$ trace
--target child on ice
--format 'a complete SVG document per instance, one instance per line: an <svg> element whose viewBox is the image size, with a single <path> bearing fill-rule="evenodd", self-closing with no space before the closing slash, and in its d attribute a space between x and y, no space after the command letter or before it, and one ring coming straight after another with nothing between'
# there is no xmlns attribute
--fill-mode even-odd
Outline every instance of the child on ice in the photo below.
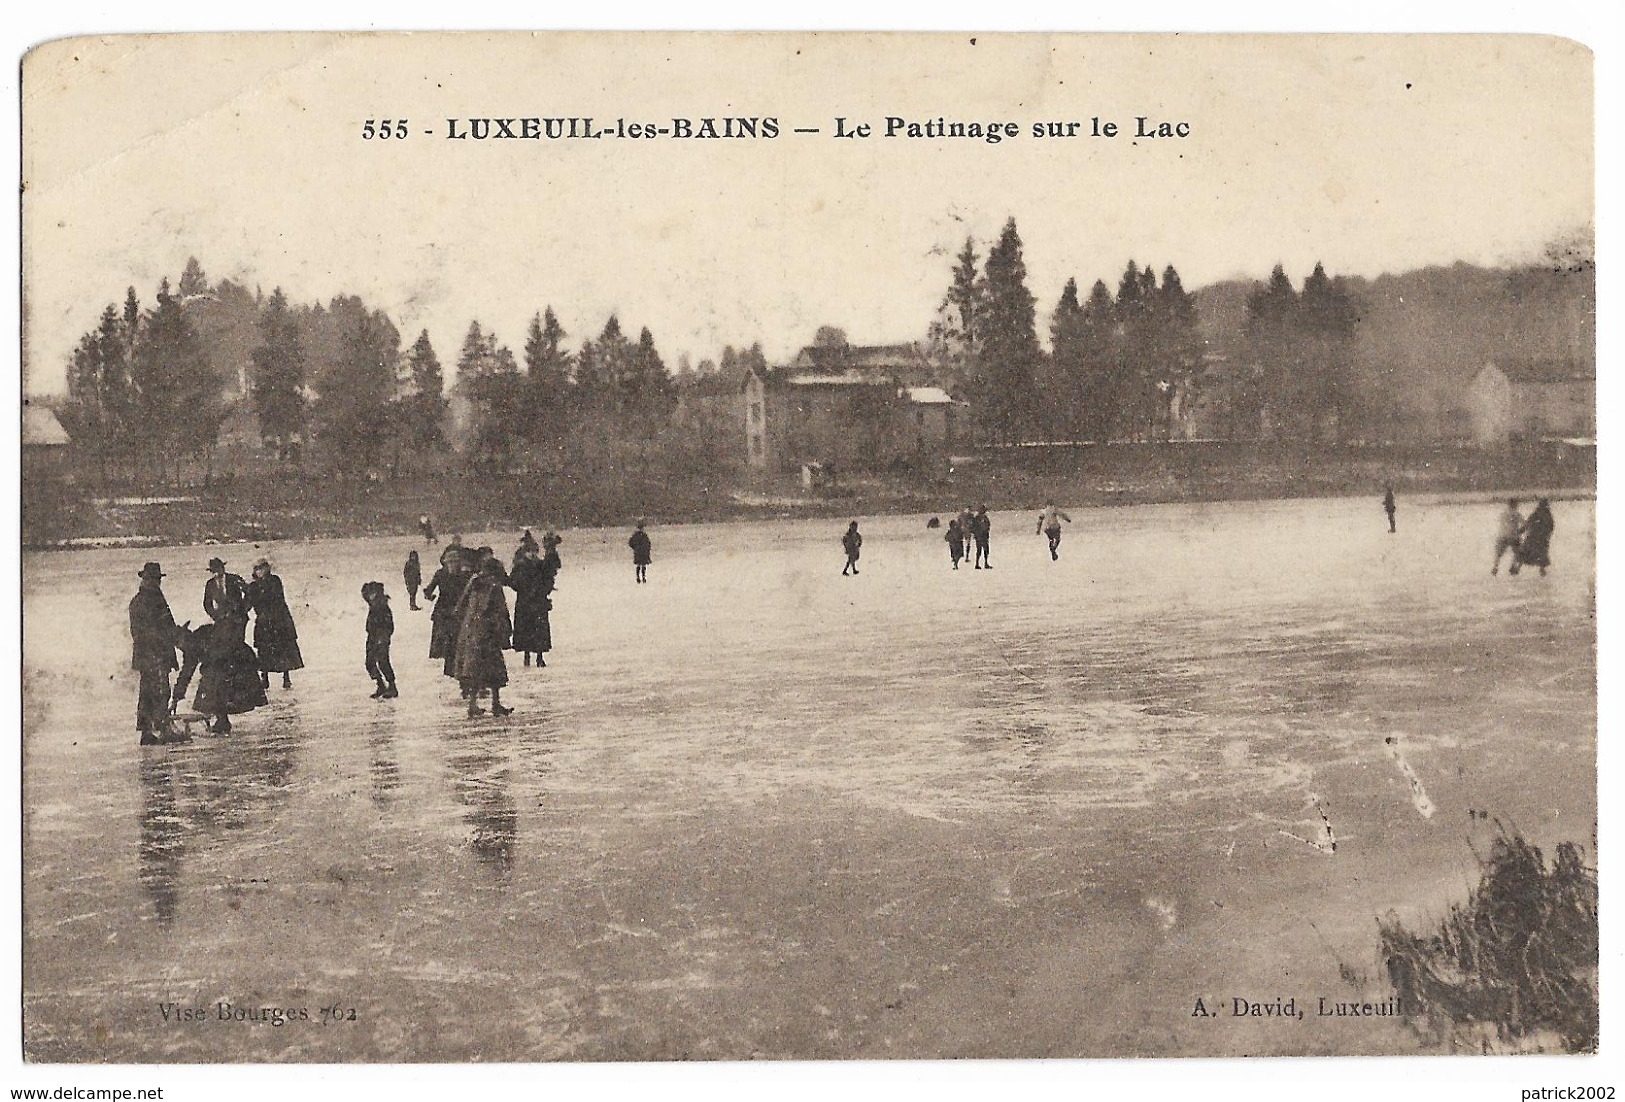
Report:
<svg viewBox="0 0 1625 1102"><path fill-rule="evenodd" d="M390 649L394 626L392 613L389 607L387 594L382 583L373 580L362 587L362 596L369 606L366 627L365 663L367 672L375 681L376 687L372 699L393 699L399 696L390 656Z"/></svg>

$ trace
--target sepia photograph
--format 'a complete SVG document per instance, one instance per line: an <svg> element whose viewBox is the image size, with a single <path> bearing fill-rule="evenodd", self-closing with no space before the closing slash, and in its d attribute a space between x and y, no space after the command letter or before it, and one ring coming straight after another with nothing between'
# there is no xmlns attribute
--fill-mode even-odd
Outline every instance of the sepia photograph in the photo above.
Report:
<svg viewBox="0 0 1625 1102"><path fill-rule="evenodd" d="M21 1053L26 1065L487 1064L1585 1055L1599 1051L1596 157L1592 50L1574 39L1528 34L640 33L600 32L93 34L41 42L21 58Z"/></svg>

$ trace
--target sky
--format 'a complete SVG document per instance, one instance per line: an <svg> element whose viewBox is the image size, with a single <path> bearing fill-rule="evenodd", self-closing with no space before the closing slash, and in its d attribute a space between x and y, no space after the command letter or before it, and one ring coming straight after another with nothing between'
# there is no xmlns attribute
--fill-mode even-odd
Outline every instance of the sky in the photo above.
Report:
<svg viewBox="0 0 1625 1102"><path fill-rule="evenodd" d="M1042 332L1067 277L1114 286L1126 262L1178 267L1187 289L1230 277L1263 278L1278 261L1298 280L1319 260L1333 273L1370 276L1459 260L1493 265L1537 257L1545 242L1591 220L1594 199L1591 54L1565 38L1529 36L1045 36L1041 35L471 35L136 36L58 41L36 49L23 73L25 389L57 392L76 339L132 284L145 303L195 255L212 281L228 277L308 303L351 292L391 314L408 342L425 327L448 365L473 319L519 353L530 316L551 304L575 343L598 332L612 311L631 335L649 326L669 366L760 340L771 362L784 362L824 324L842 327L855 344L920 339L942 299L956 251L972 236L983 254L1009 216L1017 220ZM446 119L590 116L595 127L734 115L779 119L777 139L454 140ZM1021 135L1001 141L880 136L887 119L1017 122ZM1134 140L1137 117L1189 125L1188 137ZM407 139L363 140L367 119L409 119ZM1080 122L1074 138L1033 138L1033 123ZM836 138L836 118L875 127L870 138ZM1088 137L1094 118L1120 125L1117 138Z"/></svg>

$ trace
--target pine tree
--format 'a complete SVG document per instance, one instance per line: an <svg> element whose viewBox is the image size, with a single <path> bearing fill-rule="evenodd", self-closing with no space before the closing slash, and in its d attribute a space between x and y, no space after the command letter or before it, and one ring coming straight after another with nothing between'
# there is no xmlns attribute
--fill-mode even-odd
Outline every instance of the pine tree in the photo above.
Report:
<svg viewBox="0 0 1625 1102"><path fill-rule="evenodd" d="M1256 286L1248 296L1245 332L1253 369L1237 381L1232 400L1235 428L1245 434L1266 433L1275 428L1290 436L1300 435L1302 418L1301 375L1298 359L1298 297L1281 264L1275 265L1268 284Z"/></svg>
<svg viewBox="0 0 1625 1102"><path fill-rule="evenodd" d="M975 392L980 422L990 437L1010 444L1025 439L1033 427L1035 399L1034 379L1042 357L1036 334L1035 300L1026 285L1022 246L1014 218L1009 219L987 259L983 281L985 294L978 321Z"/></svg>
<svg viewBox="0 0 1625 1102"><path fill-rule="evenodd" d="M162 472L166 461L178 461L181 456L199 456L214 449L223 412L221 396L207 350L185 314L179 297L171 293L167 278L161 281L154 308L142 318L131 360L131 378L138 395L135 405L139 449L149 463Z"/></svg>
<svg viewBox="0 0 1625 1102"><path fill-rule="evenodd" d="M260 344L251 352L253 367L252 394L262 440L281 458L291 457L296 440L304 435L306 425L306 406L304 394L306 363L298 327L279 286L265 305L259 323Z"/></svg>
<svg viewBox="0 0 1625 1102"><path fill-rule="evenodd" d="M926 354L939 384L956 397L966 397L973 387L980 319L984 292L974 240L968 237L951 275L950 284L927 334Z"/></svg>
<svg viewBox="0 0 1625 1102"><path fill-rule="evenodd" d="M1321 425L1328 428L1334 440L1341 438L1345 409L1351 401L1353 348L1357 316L1343 279L1331 280L1319 262L1304 283L1298 302L1297 331L1298 337L1299 393L1307 438L1315 438Z"/></svg>
<svg viewBox="0 0 1625 1102"><path fill-rule="evenodd" d="M379 467L389 444L393 422L391 405L397 393L401 337L392 322L380 311L344 311L349 318L335 359L320 366L316 380L317 397L311 411L318 438L337 470L352 474L364 474Z"/></svg>
<svg viewBox="0 0 1625 1102"><path fill-rule="evenodd" d="M1083 357L1084 345L1084 318L1075 278L1069 278L1052 314L1049 384L1044 388L1051 436L1075 441L1084 438L1086 417L1084 409L1086 369Z"/></svg>
<svg viewBox="0 0 1625 1102"><path fill-rule="evenodd" d="M1116 409L1120 358L1117 347L1119 336L1115 301L1103 280L1097 280L1093 286L1088 301L1083 305L1076 339L1079 367L1080 411L1084 434L1087 439L1103 442L1111 438L1117 418Z"/></svg>
<svg viewBox="0 0 1625 1102"><path fill-rule="evenodd" d="M407 355L408 393L400 400L399 423L401 440L406 446L419 453L441 447L445 442L444 427L447 410L443 371L426 329L420 332Z"/></svg>
<svg viewBox="0 0 1625 1102"><path fill-rule="evenodd" d="M1154 392L1159 396L1156 410L1160 432L1165 438L1172 439L1176 429L1174 420L1179 403L1191 401L1199 384L1202 344L1194 296L1185 291L1176 269L1169 264L1162 273L1162 284L1153 301L1155 364Z"/></svg>
<svg viewBox="0 0 1625 1102"><path fill-rule="evenodd" d="M183 300L195 296L206 295L209 291L209 283L196 257L189 257L187 261L176 290L177 295Z"/></svg>

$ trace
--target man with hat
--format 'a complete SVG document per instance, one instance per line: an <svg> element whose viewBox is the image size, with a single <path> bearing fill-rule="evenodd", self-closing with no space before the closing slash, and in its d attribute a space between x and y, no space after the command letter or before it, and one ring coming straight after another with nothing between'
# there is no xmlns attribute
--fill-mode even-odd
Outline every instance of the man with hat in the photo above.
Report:
<svg viewBox="0 0 1625 1102"><path fill-rule="evenodd" d="M161 587L162 572L159 562L147 562L139 573L140 587L129 605L129 617L133 648L131 668L140 674L140 682L136 720L142 746L164 743L170 693L170 675L178 666L175 651L178 630Z"/></svg>
<svg viewBox="0 0 1625 1102"><path fill-rule="evenodd" d="M249 604L246 584L241 576L227 573L225 561L217 557L210 560L208 566L211 575L205 586L203 597L204 611L217 626L223 639L233 644L245 642Z"/></svg>

